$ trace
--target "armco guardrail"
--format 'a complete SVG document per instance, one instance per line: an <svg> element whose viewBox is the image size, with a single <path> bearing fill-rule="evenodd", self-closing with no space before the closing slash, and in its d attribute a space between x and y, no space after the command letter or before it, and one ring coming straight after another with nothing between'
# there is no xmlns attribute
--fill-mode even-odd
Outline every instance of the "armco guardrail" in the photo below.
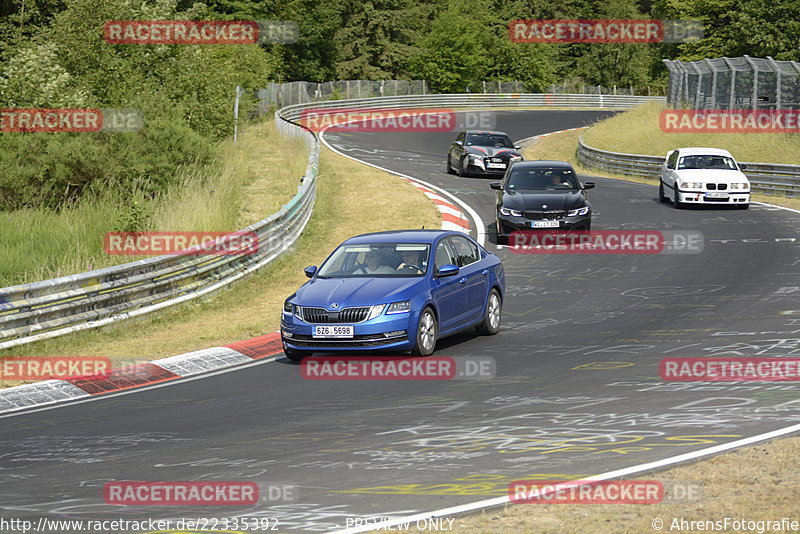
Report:
<svg viewBox="0 0 800 534"><path fill-rule="evenodd" d="M585 144L581 133L577 153L577 159L580 164L586 167L624 175L659 178L661 166L666 156L658 156L620 153L598 149ZM745 167L743 171L750 181L753 190L771 194L782 194L792 197L800 194L800 165L793 165L747 162L739 162Z"/></svg>
<svg viewBox="0 0 800 534"><path fill-rule="evenodd" d="M370 109L435 108L460 110L471 109L519 109L534 108L629 109L650 101L665 102L665 97L632 96L624 95L572 94L450 94L448 95L415 95L392 97L340 100L313 102L288 106L280 110L282 117L288 120L297 120L302 118L302 110L316 108L328 110L346 108L355 110Z"/></svg>
<svg viewBox="0 0 800 534"><path fill-rule="evenodd" d="M315 199L319 146L315 136L293 122L300 118L303 109L315 107L369 109L425 108L475 109L554 108L591 108L624 109L633 107L650 100L664 101L664 97L634 97L622 95L515 94L465 94L461 95L418 95L309 103L286 107L275 113L276 126L282 134L305 137L310 149L308 166L296 196L277 213L242 230L256 232L259 240L258 252L252 255L206 256L171 255L155 257L104 269L0 289L0 349L78 331L107 325L124 319L142 315L214 292L267 264L293 244L311 216Z"/></svg>

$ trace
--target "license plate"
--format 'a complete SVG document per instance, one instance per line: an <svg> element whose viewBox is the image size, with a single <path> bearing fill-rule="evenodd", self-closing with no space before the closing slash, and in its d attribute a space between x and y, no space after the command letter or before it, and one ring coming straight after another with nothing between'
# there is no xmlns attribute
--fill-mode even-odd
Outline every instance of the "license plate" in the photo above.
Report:
<svg viewBox="0 0 800 534"><path fill-rule="evenodd" d="M728 193L726 192L708 192L704 195L708 198L728 198Z"/></svg>
<svg viewBox="0 0 800 534"><path fill-rule="evenodd" d="M559 221L555 220L541 220L537 221L532 221L532 228L557 228L560 226Z"/></svg>
<svg viewBox="0 0 800 534"><path fill-rule="evenodd" d="M488 168L506 168L506 164L504 163L495 163L489 162L487 165Z"/></svg>
<svg viewBox="0 0 800 534"><path fill-rule="evenodd" d="M315 326L313 332L313 337L318 338L352 338L354 335L354 326Z"/></svg>

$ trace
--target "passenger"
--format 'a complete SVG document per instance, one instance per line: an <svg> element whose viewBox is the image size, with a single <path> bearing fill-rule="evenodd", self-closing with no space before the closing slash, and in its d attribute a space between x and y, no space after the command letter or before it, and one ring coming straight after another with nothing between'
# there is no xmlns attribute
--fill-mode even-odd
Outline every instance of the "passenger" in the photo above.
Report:
<svg viewBox="0 0 800 534"><path fill-rule="evenodd" d="M381 258L379 252L376 250L370 250L366 256L366 266L361 268L368 274L388 274L393 273L396 271L387 265L381 265Z"/></svg>

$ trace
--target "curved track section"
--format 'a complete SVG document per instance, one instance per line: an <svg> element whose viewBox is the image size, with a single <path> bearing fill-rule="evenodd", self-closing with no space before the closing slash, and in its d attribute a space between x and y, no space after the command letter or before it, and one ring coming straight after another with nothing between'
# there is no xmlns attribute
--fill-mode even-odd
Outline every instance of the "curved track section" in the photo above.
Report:
<svg viewBox="0 0 800 534"><path fill-rule="evenodd" d="M439 343L438 356L494 356L498 377L484 381L303 381L298 367L283 359L164 387L156 387L94 402L5 417L0 428L0 513L3 517L79 519L208 518L276 518L281 532L324 532L344 528L347 518L408 515L504 495L511 480L598 474L703 449L800 422L800 388L789 383L665 383L658 378L658 363L664 356L800 356L799 213L754 204L749 211L712 209L677 210L659 202L652 186L596 178L598 187L590 192L596 212L593 229L700 230L705 236L705 252L693 255L518 255L502 250L508 281L503 328L498 337L456 336ZM451 134L326 134L327 141L344 153L435 184L471 204L487 225L492 221L493 197L486 179L445 175L443 159ZM116 507L103 504L102 484L116 480L190 481L231 480L297 486L296 502L263 502L250 507ZM498 126L517 138L583 125L599 117L599 112L533 111L498 114Z"/></svg>

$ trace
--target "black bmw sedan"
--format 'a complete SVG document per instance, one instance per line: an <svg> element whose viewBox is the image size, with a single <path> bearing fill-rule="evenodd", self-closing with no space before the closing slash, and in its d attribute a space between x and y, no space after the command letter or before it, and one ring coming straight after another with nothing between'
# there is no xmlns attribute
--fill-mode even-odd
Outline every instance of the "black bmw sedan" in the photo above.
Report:
<svg viewBox="0 0 800 534"><path fill-rule="evenodd" d="M460 176L477 175L489 176L493 175L499 176L504 174L511 164L522 161L522 156L519 151L519 146L514 145L510 138L505 132L493 131L467 130L459 134L451 146L447 156L447 173L455 173Z"/></svg>
<svg viewBox="0 0 800 534"><path fill-rule="evenodd" d="M490 188L497 190L496 205L497 243L506 243L510 234L516 231L547 230L590 230L592 212L585 190L595 187L594 182L580 183L570 162L538 160L516 163L508 170L502 182L492 182Z"/></svg>

